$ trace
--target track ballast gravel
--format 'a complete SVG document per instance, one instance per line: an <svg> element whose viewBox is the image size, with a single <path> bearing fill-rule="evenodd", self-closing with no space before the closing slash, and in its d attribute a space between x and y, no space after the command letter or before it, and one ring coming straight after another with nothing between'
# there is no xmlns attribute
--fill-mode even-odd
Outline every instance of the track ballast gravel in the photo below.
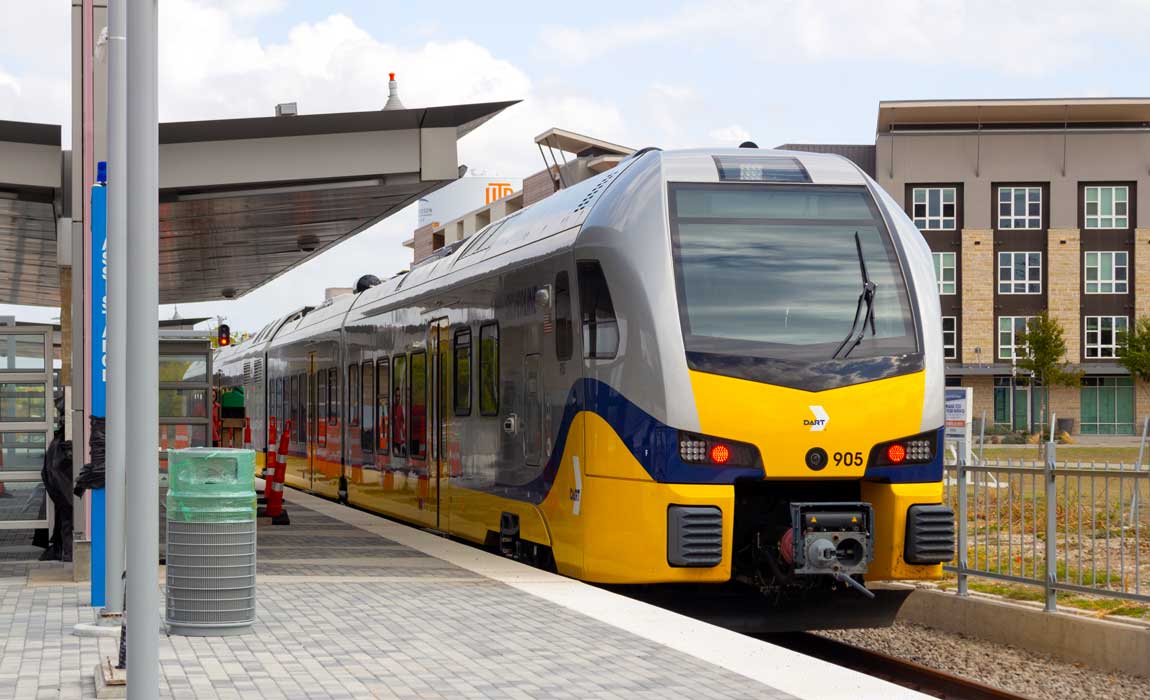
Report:
<svg viewBox="0 0 1150 700"><path fill-rule="evenodd" d="M1036 700L1147 700L1150 696L1150 679L1073 664L1042 654L1010 646L992 643L912 624L900 622L889 628L856 630L831 630L818 633L842 642L911 661L951 674L1008 690Z"/></svg>

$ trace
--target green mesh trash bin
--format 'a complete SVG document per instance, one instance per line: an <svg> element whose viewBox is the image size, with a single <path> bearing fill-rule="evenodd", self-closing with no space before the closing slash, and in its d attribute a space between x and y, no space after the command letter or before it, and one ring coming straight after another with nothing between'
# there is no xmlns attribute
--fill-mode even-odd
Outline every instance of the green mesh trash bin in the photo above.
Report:
<svg viewBox="0 0 1150 700"><path fill-rule="evenodd" d="M166 499L167 530L166 541L166 622L170 633L197 636L210 636L243 633L255 620L256 537L256 496L254 488L254 451L245 449L190 448L169 451L169 484Z"/></svg>

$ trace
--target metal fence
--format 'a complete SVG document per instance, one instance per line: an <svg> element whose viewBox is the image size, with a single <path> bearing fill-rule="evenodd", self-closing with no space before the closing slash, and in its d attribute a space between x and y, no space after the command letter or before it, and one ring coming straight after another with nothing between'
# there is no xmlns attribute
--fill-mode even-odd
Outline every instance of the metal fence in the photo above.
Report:
<svg viewBox="0 0 1150 700"><path fill-rule="evenodd" d="M1058 462L1055 442L1033 447L1032 459L985 460L971 459L971 464L956 463L945 466L945 499L955 509L958 528L956 561L945 569L958 575L958 595L967 595L969 576L1040 587L1045 591L1045 610L1056 610L1058 593L1073 593L1150 603L1150 472L1138 465ZM1045 458L1036 457L1041 448Z"/></svg>

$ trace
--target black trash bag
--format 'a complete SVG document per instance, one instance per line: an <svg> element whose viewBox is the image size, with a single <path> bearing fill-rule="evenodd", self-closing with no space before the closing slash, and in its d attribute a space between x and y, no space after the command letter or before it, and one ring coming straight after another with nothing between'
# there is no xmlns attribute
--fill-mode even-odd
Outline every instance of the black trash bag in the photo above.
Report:
<svg viewBox="0 0 1150 700"><path fill-rule="evenodd" d="M44 465L41 474L48 498L52 500L54 507L54 520L52 534L45 551L41 556L40 560L61 560L66 562L72 560L73 525L72 467L73 455L72 442L64 439L63 430L57 430L45 453Z"/></svg>
<svg viewBox="0 0 1150 700"><path fill-rule="evenodd" d="M89 449L91 462L84 465L83 469L76 479L74 492L75 496L81 496L85 490L104 488L105 484L105 418L98 416L90 416L89 439Z"/></svg>

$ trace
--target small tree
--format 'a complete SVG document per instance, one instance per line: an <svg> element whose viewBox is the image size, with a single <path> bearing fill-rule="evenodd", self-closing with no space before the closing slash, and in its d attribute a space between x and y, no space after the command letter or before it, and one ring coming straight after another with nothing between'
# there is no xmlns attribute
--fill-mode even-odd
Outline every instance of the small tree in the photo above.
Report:
<svg viewBox="0 0 1150 700"><path fill-rule="evenodd" d="M1150 317L1143 316L1137 318L1132 328L1125 332L1118 334L1117 342L1118 346L1117 351L1119 362L1131 375L1142 383L1143 392L1150 381Z"/></svg>
<svg viewBox="0 0 1150 700"><path fill-rule="evenodd" d="M1034 379L1043 387L1042 428L1046 426L1049 416L1050 387L1057 385L1071 387L1076 387L1080 385L1083 372L1073 368L1065 359L1067 349L1062 326L1045 311L1030 319L1019 341L1025 348L1025 355L1019 358L1017 364L1019 368L1029 371Z"/></svg>

